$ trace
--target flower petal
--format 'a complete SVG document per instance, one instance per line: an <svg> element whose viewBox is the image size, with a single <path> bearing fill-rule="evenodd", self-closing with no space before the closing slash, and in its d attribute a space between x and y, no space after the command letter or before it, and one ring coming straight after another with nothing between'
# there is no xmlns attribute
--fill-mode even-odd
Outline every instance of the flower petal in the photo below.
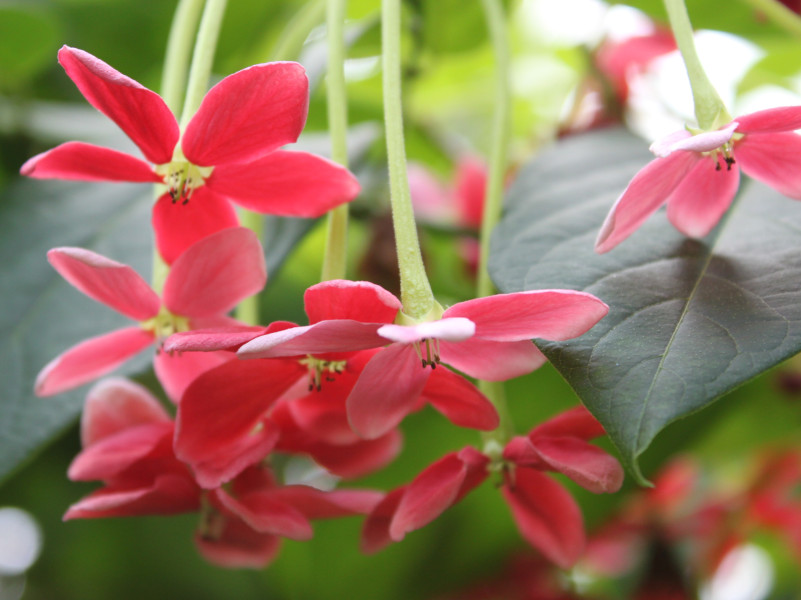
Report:
<svg viewBox="0 0 801 600"><path fill-rule="evenodd" d="M507 342L540 338L559 341L581 336L608 313L608 306L592 294L570 290L533 290L506 294L498 294L457 303L444 311L443 318L464 317L475 323L475 337L488 340Z"/></svg>
<svg viewBox="0 0 801 600"><path fill-rule="evenodd" d="M435 321L423 322L412 326L388 324L378 329L378 334L390 341L405 344L410 344L430 339L458 342L471 338L475 334L476 326L472 321L466 318L456 317L452 318L443 318Z"/></svg>
<svg viewBox="0 0 801 600"><path fill-rule="evenodd" d="M103 380L94 385L88 392L81 418L81 446L85 448L105 438L130 427L144 424L170 421L171 419L157 399L144 386L121 377L111 377Z"/></svg>
<svg viewBox="0 0 801 600"><path fill-rule="evenodd" d="M545 355L529 340L513 342L497 342L474 338L461 343L440 342L439 347L442 361L454 368L472 377L489 381L505 381L532 372L547 362Z"/></svg>
<svg viewBox="0 0 801 600"><path fill-rule="evenodd" d="M653 213L660 207L686 174L700 158L696 153L680 152L665 158L658 158L652 161L637 173L613 206L600 230L594 251L601 253L609 251L629 236Z"/></svg>
<svg viewBox="0 0 801 600"><path fill-rule="evenodd" d="M738 126L738 122L732 122L722 129L700 133L693 135L688 132L677 132L655 142L651 145L650 150L659 157L664 158L676 151L686 151L699 153L711 151L722 147L725 143L729 142Z"/></svg>
<svg viewBox="0 0 801 600"><path fill-rule="evenodd" d="M372 440L361 440L355 443L346 445L312 444L305 448L315 461L334 475L347 479L354 479L363 477L385 467L396 458L402 447L402 437L399 431L391 430L387 434Z"/></svg>
<svg viewBox="0 0 801 600"><path fill-rule="evenodd" d="M484 162L476 157L465 157L460 160L457 169L455 180L455 199L457 204L460 224L475 230L479 230L483 219L487 178L487 168Z"/></svg>
<svg viewBox="0 0 801 600"><path fill-rule="evenodd" d="M388 493L384 498L373 510L365 520L362 531L360 543L360 550L366 554L372 554L382 549L394 541L389 535L389 527L408 486L403 486Z"/></svg>
<svg viewBox="0 0 801 600"><path fill-rule="evenodd" d="M582 515L574 499L562 486L537 470L521 467L514 470L514 481L509 477L502 489L505 498L510 507L514 519L523 537L535 548L539 550L550 560L563 569L570 568L579 558L584 550L585 540Z"/></svg>
<svg viewBox="0 0 801 600"><path fill-rule="evenodd" d="M115 122L138 146L149 161L156 164L169 163L179 138L179 129L175 117L160 96L133 80L123 75L102 61L82 50L63 46L58 53L59 62L90 104Z"/></svg>
<svg viewBox="0 0 801 600"><path fill-rule="evenodd" d="M264 214L301 217L319 217L335 207L352 200L359 194L360 186L356 178L344 167L321 157L305 152L275 151L252 162L217 166L205 183L210 189L249 210Z"/></svg>
<svg viewBox="0 0 801 600"><path fill-rule="evenodd" d="M72 285L91 298L108 306L136 321L143 321L156 316L162 304L158 296L137 272L129 266L117 262L88 250L80 248L62 247L49 250L47 257L52 266Z"/></svg>
<svg viewBox="0 0 801 600"><path fill-rule="evenodd" d="M208 190L206 185L195 190L188 203L173 202L168 193L163 194L153 207L152 220L158 251L166 263L171 264L187 249L201 240L221 230L239 226L239 220L235 210L229 201Z"/></svg>
<svg viewBox="0 0 801 600"><path fill-rule="evenodd" d="M312 538L313 532L309 520L299 511L293 507L272 497L269 492L255 492L236 499L226 493L222 488L213 492L223 506L241 519L256 531L298 540L307 540Z"/></svg>
<svg viewBox="0 0 801 600"><path fill-rule="evenodd" d="M741 116L737 118L738 125L737 130L738 133L756 133L761 134L779 132L789 132L797 129L801 129L801 106L789 106L768 109Z"/></svg>
<svg viewBox="0 0 801 600"><path fill-rule="evenodd" d="M366 323L392 323L402 307L400 301L394 295L378 285L365 281L329 280L309 287L304 294L305 309L311 325L321 321L338 319L359 321Z"/></svg>
<svg viewBox="0 0 801 600"><path fill-rule="evenodd" d="M138 327L129 327L88 339L74 346L51 361L38 374L35 385L35 393L39 396L49 396L78 387L108 373L139 352L153 343L154 339L153 334Z"/></svg>
<svg viewBox="0 0 801 600"><path fill-rule="evenodd" d="M420 359L411 345L393 344L379 352L367 364L347 400L348 417L352 427L358 434L367 439L375 439L385 434L396 426L413 410L431 372L429 368L421 367Z"/></svg>
<svg viewBox="0 0 801 600"><path fill-rule="evenodd" d="M584 406L580 405L562 412L550 418L530 431L528 437L533 441L546 437L553 437L570 436L586 440L597 438L606 434L604 428Z"/></svg>
<svg viewBox="0 0 801 600"><path fill-rule="evenodd" d="M122 152L90 144L78 142L68 142L33 157L24 163L20 169L21 174L32 178L89 181L118 181L159 183L163 181L162 177L156 174L148 163Z"/></svg>
<svg viewBox="0 0 801 600"><path fill-rule="evenodd" d="M182 354L174 354L162 351L156 354L154 361L154 370L158 380L170 400L177 404L188 386L201 374L227 361L235 359L235 354L228 352L190 352Z"/></svg>
<svg viewBox="0 0 801 600"><path fill-rule="evenodd" d="M669 221L681 232L688 237L703 238L712 230L729 207L739 186L739 168L722 168L716 172L718 161L712 157L703 157L688 173L667 199L667 214Z"/></svg>
<svg viewBox="0 0 801 600"><path fill-rule="evenodd" d="M243 344L266 333L267 329L260 326L240 326L186 331L173 334L164 341L163 348L164 352L208 352L222 350L234 350Z"/></svg>
<svg viewBox="0 0 801 600"><path fill-rule="evenodd" d="M230 163L251 161L286 144L295 142L304 126L308 109L308 81L302 65L292 62L274 62L251 66L224 78L207 93L198 110L187 126L181 142L184 154L189 161L198 166L213 166Z"/></svg>
<svg viewBox="0 0 801 600"><path fill-rule="evenodd" d="M263 251L256 235L247 228L235 227L222 230L203 238L190 247L174 261L166 280L163 295L164 305L175 314L191 317L207 317L226 313L244 299L260 291L267 281L266 265Z"/></svg>
<svg viewBox="0 0 801 600"><path fill-rule="evenodd" d="M199 552L207 561L224 568L239 568L262 569L272 562L277 556L280 549L281 538L271 535L257 532L241 520L233 517L225 518L222 530L217 537L205 536L198 532L195 537L195 543Z"/></svg>
<svg viewBox="0 0 801 600"><path fill-rule="evenodd" d="M334 490L326 492L306 485L289 485L276 488L270 492L272 496L294 507L310 519L332 518L370 513L384 497L383 493L370 490L354 490L350 489Z"/></svg>
<svg viewBox="0 0 801 600"><path fill-rule="evenodd" d="M790 198L801 199L801 136L791 133L776 133L771 134L747 136L734 146L734 155L743 171L750 176L768 185Z"/></svg>
<svg viewBox="0 0 801 600"><path fill-rule="evenodd" d="M387 340L376 333L381 324L375 323L364 323L346 320L320 321L312 326L296 327L263 335L244 344L237 353L240 358L260 358L297 356L309 354L314 355L336 352L347 352L379 347L387 344Z"/></svg>
<svg viewBox="0 0 801 600"><path fill-rule="evenodd" d="M477 387L462 377L445 368L441 367L434 370L429 377L422 392L422 397L457 426L487 431L495 430L499 424L499 417L497 411L490 401L479 391Z"/></svg>

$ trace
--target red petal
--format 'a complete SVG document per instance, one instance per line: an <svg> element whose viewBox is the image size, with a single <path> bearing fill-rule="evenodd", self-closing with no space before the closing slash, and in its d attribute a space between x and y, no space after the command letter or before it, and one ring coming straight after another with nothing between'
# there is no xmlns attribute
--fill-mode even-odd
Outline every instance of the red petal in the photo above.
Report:
<svg viewBox="0 0 801 600"><path fill-rule="evenodd" d="M334 518L346 516L370 513L384 497L382 493L369 490L335 490L327 492L305 485L290 485L276 488L270 492L273 497L294 507L309 519Z"/></svg>
<svg viewBox="0 0 801 600"><path fill-rule="evenodd" d="M206 560L219 566L227 568L239 568L262 569L275 559L280 549L281 538L256 532L241 520L234 518L227 518L222 531L219 537L204 536L198 533L194 539L199 552Z"/></svg>
<svg viewBox="0 0 801 600"><path fill-rule="evenodd" d="M309 287L304 294L305 309L311 325L326 320L352 320L367 323L392 323L402 307L400 300L383 288L375 284L365 281L329 280Z"/></svg>
<svg viewBox="0 0 801 600"><path fill-rule="evenodd" d="M164 287L163 298L165 306L175 314L191 317L207 317L226 313L244 299L260 291L267 281L266 266L263 251L256 235L249 229L236 227L222 230L203 238L191 246L173 262Z"/></svg>
<svg viewBox="0 0 801 600"><path fill-rule="evenodd" d="M510 342L498 342L472 338L460 343L440 342L440 354L442 361L472 377L489 381L505 381L531 372L547 362L545 355L529 340Z"/></svg>
<svg viewBox="0 0 801 600"><path fill-rule="evenodd" d="M170 400L175 403L179 402L187 387L201 374L230 360L235 360L235 356L231 353L225 352L211 352L207 353L193 352L182 354L171 354L161 350L154 359L154 368L156 376Z"/></svg>
<svg viewBox="0 0 801 600"><path fill-rule="evenodd" d="M58 179L88 181L119 181L160 183L164 179L155 173L149 164L130 155L107 148L79 142L67 142L48 151L37 155L28 160L19 170L22 175L43 179Z"/></svg>
<svg viewBox="0 0 801 600"><path fill-rule="evenodd" d="M797 129L801 129L801 106L790 106L788 107L780 107L768 109L741 116L736 119L738 126L736 130L739 133L757 133L790 132Z"/></svg>
<svg viewBox="0 0 801 600"><path fill-rule="evenodd" d="M168 193L163 194L154 205L152 220L158 250L165 262L171 264L185 251L195 243L221 230L239 226L239 220L233 207L229 201L213 193L205 185L196 189L188 203L174 202Z"/></svg>
<svg viewBox="0 0 801 600"><path fill-rule="evenodd" d="M455 188L455 196L461 225L477 230L480 229L483 217L487 178L487 171L486 166L482 160L475 157L468 157L460 160L457 168Z"/></svg>
<svg viewBox="0 0 801 600"><path fill-rule="evenodd" d="M383 435L398 425L406 415L413 410L431 372L428 368L421 366L420 359L411 345L393 344L376 354L367 364L347 400L348 417L354 430L364 438L373 439Z"/></svg>
<svg viewBox="0 0 801 600"><path fill-rule="evenodd" d="M363 553L370 554L377 552L394 541L389 533L389 526L406 490L406 485L388 493L367 518L364 523L361 539L360 548Z"/></svg>
<svg viewBox="0 0 801 600"><path fill-rule="evenodd" d="M88 339L74 346L47 364L37 376L34 392L39 396L50 396L80 386L108 373L154 342L153 334L138 327L129 327Z"/></svg>
<svg viewBox="0 0 801 600"><path fill-rule="evenodd" d="M309 520L299 511L293 507L275 498L268 492L255 492L236 499L227 494L224 490L220 489L213 492L224 507L239 517L256 531L298 540L307 540L312 538L313 532Z"/></svg>
<svg viewBox="0 0 801 600"><path fill-rule="evenodd" d="M629 236L652 214L660 207L690 169L700 159L700 155L689 152L676 152L665 158L658 158L652 161L636 174L608 214L597 239L595 249L600 254L609 251Z"/></svg>
<svg viewBox="0 0 801 600"><path fill-rule="evenodd" d="M294 420L302 430L319 442L337 445L345 445L355 443L360 439L350 427L345 411L345 401L356 382L357 374L345 372L334 376L332 381L322 381L320 389L315 389L306 395L289 402L288 406Z"/></svg>
<svg viewBox="0 0 801 600"><path fill-rule="evenodd" d="M509 505L516 523L522 535L531 545L539 550L550 560L563 569L570 568L581 557L585 544L585 537L581 512L571 495L560 485L537 470L525 468L517 468L514 472L514 482L508 481L502 489L505 498Z"/></svg>
<svg viewBox="0 0 801 600"><path fill-rule="evenodd" d="M766 135L753 135L747 136L735 145L734 155L740 166L746 174L770 186L790 198L801 199L801 136L793 133L778 133Z"/></svg>
<svg viewBox="0 0 801 600"><path fill-rule="evenodd" d="M356 479L367 475L385 467L396 458L402 448L402 436L396 429L374 440L364 440L345 446L338 445L318 444L312 445L305 449L315 461L333 474L346 479Z"/></svg>
<svg viewBox="0 0 801 600"><path fill-rule="evenodd" d="M707 157L697 163L667 199L667 215L672 224L687 237L701 238L707 235L717 224L730 205L739 186L739 168L735 167L731 169L726 168L716 171L717 159Z"/></svg>
<svg viewBox="0 0 801 600"><path fill-rule="evenodd" d="M358 181L346 168L318 156L303 152L275 151L253 162L232 164L216 167L206 183L210 189L249 210L264 214L303 217L318 217L339 205L352 200L358 195L360 188Z"/></svg>
<svg viewBox="0 0 801 600"><path fill-rule="evenodd" d="M444 415L453 423L458 426L488 431L496 429L499 424L499 416L494 406L475 386L464 378L445 368L437 368L431 374L426 383L422 393L425 400L431 403L433 407Z"/></svg>
<svg viewBox="0 0 801 600"><path fill-rule="evenodd" d="M489 296L455 304L444 312L443 318L464 317L474 322L476 326L475 336L487 340L508 342L541 338L559 341L576 337L583 334L608 313L608 306L591 294L570 290L533 290L521 292Z"/></svg>
<svg viewBox="0 0 801 600"><path fill-rule="evenodd" d="M303 128L308 110L308 83L303 66L293 62L275 62L251 66L225 78L207 93L199 109L186 128L181 143L186 158L195 165L208 166L251 161L286 144L295 142Z"/></svg>
<svg viewBox="0 0 801 600"><path fill-rule="evenodd" d="M88 392L81 419L81 442L83 447L87 447L105 438L128 428L149 423L165 422L171 420L158 400L144 387L127 379L116 377L102 380L93 386Z"/></svg>
<svg viewBox="0 0 801 600"><path fill-rule="evenodd" d="M91 298L108 306L136 321L143 321L156 316L162 304L158 296L134 269L90 251L80 248L63 247L51 249L47 256L50 263L69 283Z"/></svg>
<svg viewBox="0 0 801 600"><path fill-rule="evenodd" d="M174 116L160 96L120 73L87 52L65 46L58 53L59 62L90 104L114 121L139 147L148 160L156 164L168 163L171 159L179 137L179 128Z"/></svg>
<svg viewBox="0 0 801 600"><path fill-rule="evenodd" d="M606 435L604 428L584 406L580 405L556 415L533 429L527 436L533 441L546 437L572 436L587 440Z"/></svg>

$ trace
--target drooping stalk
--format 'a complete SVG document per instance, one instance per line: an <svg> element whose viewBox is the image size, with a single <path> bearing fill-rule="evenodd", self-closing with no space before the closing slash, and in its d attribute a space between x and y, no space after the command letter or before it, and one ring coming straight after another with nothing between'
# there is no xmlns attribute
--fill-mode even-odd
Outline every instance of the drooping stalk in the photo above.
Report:
<svg viewBox="0 0 801 600"><path fill-rule="evenodd" d="M747 4L751 6L758 11L779 27L783 29L790 34L801 37L801 17L796 13L777 0L742 0Z"/></svg>
<svg viewBox="0 0 801 600"><path fill-rule="evenodd" d="M328 41L328 63L327 82L328 122L333 160L347 168L348 164L346 137L347 131L347 102L346 83L344 73L345 51L344 27L346 0L328 0L327 5L326 18ZM322 281L346 278L348 212L348 204L342 204L328 213L326 240L321 279Z"/></svg>
<svg viewBox="0 0 801 600"><path fill-rule="evenodd" d="M401 64L400 41L401 21L400 0L382 0L382 48L383 70L383 95L385 126L389 172L390 196L400 275L401 297L404 313L415 319L422 319L434 309L436 304L424 267L414 218L408 181L403 126L401 87Z"/></svg>
<svg viewBox="0 0 801 600"><path fill-rule="evenodd" d="M698 57L693 36L693 31L684 0L664 0L672 31L686 67L691 86L694 102L696 118L701 129L707 131L716 129L730 122L731 118L723 102L705 72Z"/></svg>

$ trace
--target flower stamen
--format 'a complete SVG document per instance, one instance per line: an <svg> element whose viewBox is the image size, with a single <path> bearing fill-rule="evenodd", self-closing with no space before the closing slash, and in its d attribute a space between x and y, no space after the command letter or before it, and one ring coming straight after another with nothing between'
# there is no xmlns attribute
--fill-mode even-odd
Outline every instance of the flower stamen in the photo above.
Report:
<svg viewBox="0 0 801 600"><path fill-rule="evenodd" d="M300 360L300 364L306 366L309 372L309 384L308 389L310 392L314 390L320 391L321 389L323 380L330 382L335 381L335 375L343 373L347 365L347 360L333 361L321 359L309 355L305 358Z"/></svg>

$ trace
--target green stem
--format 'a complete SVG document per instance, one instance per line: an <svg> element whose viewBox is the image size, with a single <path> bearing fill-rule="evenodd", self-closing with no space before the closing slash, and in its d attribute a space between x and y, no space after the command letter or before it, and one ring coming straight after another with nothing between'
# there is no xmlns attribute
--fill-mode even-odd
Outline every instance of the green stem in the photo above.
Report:
<svg viewBox="0 0 801 600"><path fill-rule="evenodd" d="M260 293L244 299L236 306L234 315L237 320L249 325L255 325L259 323L259 303ZM262 214L246 210L239 210L240 224L254 232L258 240L262 240L264 236L264 219Z"/></svg>
<svg viewBox="0 0 801 600"><path fill-rule="evenodd" d="M673 34L684 61L691 85L694 101L696 118L701 129L706 131L716 129L731 121L731 117L713 85L708 78L702 66L695 47L692 27L687 11L684 0L664 0L665 5Z"/></svg>
<svg viewBox="0 0 801 600"><path fill-rule="evenodd" d="M793 35L801 37L801 16L776 0L742 0L747 4L763 14L773 23L787 32Z"/></svg>
<svg viewBox="0 0 801 600"><path fill-rule="evenodd" d="M400 274L401 296L404 312L414 319L424 318L436 305L423 263L413 212L408 182L404 139L401 90L401 69L400 36L401 26L400 0L382 0L383 99L392 214Z"/></svg>
<svg viewBox="0 0 801 600"><path fill-rule="evenodd" d="M344 72L345 52L344 29L346 0L328 0L327 5L328 64L327 83L328 122L332 151L332 159L347 168L348 163L346 137L347 131L347 93ZM322 281L345 278L346 274L348 215L348 204L343 204L328 213L326 243L321 277Z"/></svg>
<svg viewBox="0 0 801 600"><path fill-rule="evenodd" d="M293 17L284 29L271 52L271 60L296 60L299 56L304 44L312 29L323 20L325 12L325 0L314 0L303 5Z"/></svg>
<svg viewBox="0 0 801 600"><path fill-rule="evenodd" d="M499 415L500 422L498 428L489 432L482 432L481 436L483 441L484 451L493 458L500 458L492 455L502 450L514 435L514 428L508 410L505 393L504 382L494 381L477 381L478 388L487 398L491 400Z"/></svg>
<svg viewBox="0 0 801 600"><path fill-rule="evenodd" d="M207 0L197 36L183 109L180 122L181 131L183 131L191 118L196 113L207 90L219 33L227 0Z"/></svg>

